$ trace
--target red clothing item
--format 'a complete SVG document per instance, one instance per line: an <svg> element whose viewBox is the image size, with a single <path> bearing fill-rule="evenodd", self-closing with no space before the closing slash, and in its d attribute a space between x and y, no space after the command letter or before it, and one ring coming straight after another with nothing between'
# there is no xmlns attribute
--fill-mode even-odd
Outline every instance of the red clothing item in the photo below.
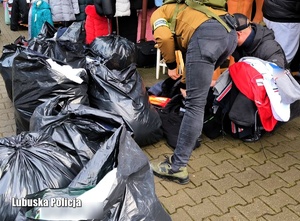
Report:
<svg viewBox="0 0 300 221"><path fill-rule="evenodd" d="M272 131L274 128L277 122L273 115L269 98L267 95L263 82L263 77L261 73L260 73L253 67L249 64L244 62L237 62L229 67L229 72L232 79L236 86L246 97L255 102L262 125L266 131Z"/></svg>
<svg viewBox="0 0 300 221"><path fill-rule="evenodd" d="M89 5L85 7L86 19L85 25L86 35L86 43L89 44L93 41L96 37L105 36L111 33L112 27L112 25L109 18L104 17L97 14L96 9L94 5Z"/></svg>

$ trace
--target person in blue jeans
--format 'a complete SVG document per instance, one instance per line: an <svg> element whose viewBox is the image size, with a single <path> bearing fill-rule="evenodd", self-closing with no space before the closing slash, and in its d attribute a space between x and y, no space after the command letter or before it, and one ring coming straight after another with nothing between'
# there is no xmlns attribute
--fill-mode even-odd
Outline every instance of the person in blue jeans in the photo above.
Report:
<svg viewBox="0 0 300 221"><path fill-rule="evenodd" d="M216 10L208 7L208 9L219 16L224 23L214 18L210 18L203 13L187 6L186 4L170 4L163 5L154 11L151 17L151 21L154 37L165 61L168 68L168 75L173 79L177 79L180 77L176 70L177 65L176 61L175 50L181 50L185 58L185 76L182 76L182 86L186 88L186 97L185 102L186 111L183 118L180 129L176 147L172 156L168 156L164 161L156 162L152 162L151 165L154 175L182 184L187 184L189 181L189 175L187 169L187 165L197 140L202 131L203 126L204 110L214 70L222 64L233 52L236 48L237 44L237 34L234 28L234 22L229 22L233 17L223 10ZM177 12L175 29L173 31L172 19Z"/></svg>

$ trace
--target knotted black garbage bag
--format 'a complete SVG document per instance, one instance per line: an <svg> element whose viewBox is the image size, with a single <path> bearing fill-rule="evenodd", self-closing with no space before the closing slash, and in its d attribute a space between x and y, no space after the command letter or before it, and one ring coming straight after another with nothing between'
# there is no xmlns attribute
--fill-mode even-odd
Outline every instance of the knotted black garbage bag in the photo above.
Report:
<svg viewBox="0 0 300 221"><path fill-rule="evenodd" d="M79 162L65 151L58 147L56 143L47 135L45 134L23 132L20 134L12 137L2 138L0 140L0 221L9 221L14 220L20 208L18 201L25 197L27 194L31 194L42 190L46 188L63 188L68 186L81 169Z"/></svg>
<svg viewBox="0 0 300 221"><path fill-rule="evenodd" d="M93 53L94 57L98 57L110 70L116 69L117 70L121 70L128 67L128 66L136 61L135 44L127 39L118 35L110 35L106 36L101 36L96 38L89 46L90 51Z"/></svg>
<svg viewBox="0 0 300 221"><path fill-rule="evenodd" d="M151 104L150 104L147 92L141 77L138 72L134 63L121 71L115 70L110 70L104 65L100 63L92 63L91 61L88 65L91 76L91 80L89 86L89 93L90 105L96 108L121 115L130 126L133 132L135 141L141 146L149 145L158 142L162 137L161 120L157 112Z"/></svg>

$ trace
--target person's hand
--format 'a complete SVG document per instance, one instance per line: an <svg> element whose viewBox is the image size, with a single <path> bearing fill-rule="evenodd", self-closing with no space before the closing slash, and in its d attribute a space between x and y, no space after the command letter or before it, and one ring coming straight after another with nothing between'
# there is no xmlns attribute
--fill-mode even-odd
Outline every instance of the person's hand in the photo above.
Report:
<svg viewBox="0 0 300 221"><path fill-rule="evenodd" d="M210 87L214 87L216 83L216 80L212 80L210 86Z"/></svg>
<svg viewBox="0 0 300 221"><path fill-rule="evenodd" d="M186 89L180 88L180 91L183 97L186 98Z"/></svg>
<svg viewBox="0 0 300 221"><path fill-rule="evenodd" d="M178 74L176 69L170 70L168 68L168 76L174 80L178 79L181 75Z"/></svg>

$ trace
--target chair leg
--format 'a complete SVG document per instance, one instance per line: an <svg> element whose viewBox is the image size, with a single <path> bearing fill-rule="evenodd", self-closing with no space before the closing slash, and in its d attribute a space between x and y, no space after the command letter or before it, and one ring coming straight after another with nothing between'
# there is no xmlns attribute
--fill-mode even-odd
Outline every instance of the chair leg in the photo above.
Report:
<svg viewBox="0 0 300 221"><path fill-rule="evenodd" d="M157 47L157 51L156 64L156 79L159 79L160 63L161 58L160 51Z"/></svg>
<svg viewBox="0 0 300 221"><path fill-rule="evenodd" d="M163 66L163 73L164 75L166 71L166 67L164 66Z"/></svg>

